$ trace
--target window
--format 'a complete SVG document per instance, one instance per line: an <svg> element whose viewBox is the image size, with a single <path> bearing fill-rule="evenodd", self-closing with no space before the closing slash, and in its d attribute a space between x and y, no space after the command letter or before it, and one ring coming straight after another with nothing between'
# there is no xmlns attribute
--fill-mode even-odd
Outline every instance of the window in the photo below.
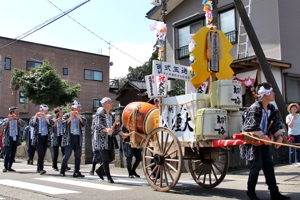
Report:
<svg viewBox="0 0 300 200"><path fill-rule="evenodd" d="M68 68L63 68L63 75L68 75Z"/></svg>
<svg viewBox="0 0 300 200"><path fill-rule="evenodd" d="M236 35L236 24L235 15L235 11L234 9L230 9L230 10L225 11L219 14L219 21L220 27L219 27L224 33L228 39L231 43L235 43L237 42Z"/></svg>
<svg viewBox="0 0 300 200"><path fill-rule="evenodd" d="M25 102L24 93L21 91L19 91L19 103L24 104Z"/></svg>
<svg viewBox="0 0 300 200"><path fill-rule="evenodd" d="M26 70L29 71L33 68L39 67L42 63L40 62L27 61L26 64Z"/></svg>
<svg viewBox="0 0 300 200"><path fill-rule="evenodd" d="M84 77L85 75L84 79L87 80L103 81L102 80L102 72L98 71L88 70L84 70Z"/></svg>
<svg viewBox="0 0 300 200"><path fill-rule="evenodd" d="M93 102L93 111L96 112L99 107L102 107L102 104L101 104L99 99L94 99Z"/></svg>
<svg viewBox="0 0 300 200"><path fill-rule="evenodd" d="M189 50L188 46L190 42L192 35L196 33L199 29L203 27L204 21L205 20L201 20L197 22L181 28L178 28L178 49L176 49L177 52L176 59L184 58L189 56Z"/></svg>
<svg viewBox="0 0 300 200"><path fill-rule="evenodd" d="M285 91L286 103L289 104L295 102L300 103L300 77L290 76L291 75L286 75L285 78Z"/></svg>
<svg viewBox="0 0 300 200"><path fill-rule="evenodd" d="M5 70L11 70L11 58L5 58Z"/></svg>

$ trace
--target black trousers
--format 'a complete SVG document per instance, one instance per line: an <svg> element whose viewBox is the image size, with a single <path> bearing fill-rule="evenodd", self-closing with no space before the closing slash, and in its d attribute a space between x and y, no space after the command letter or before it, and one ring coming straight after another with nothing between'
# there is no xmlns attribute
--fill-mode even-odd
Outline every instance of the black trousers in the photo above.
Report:
<svg viewBox="0 0 300 200"><path fill-rule="evenodd" d="M39 171L44 170L44 160L48 145L48 135L45 136L39 135L38 143L37 148L38 157L37 170Z"/></svg>
<svg viewBox="0 0 300 200"><path fill-rule="evenodd" d="M52 155L52 167L54 168L58 168L57 163L58 158L59 154L59 149L60 145L56 146L52 146L52 152L53 150ZM58 144L61 144L62 136L58 136ZM63 148L61 148L62 154L63 155L65 154L62 152L64 152Z"/></svg>
<svg viewBox="0 0 300 200"><path fill-rule="evenodd" d="M34 152L35 154L36 147L32 145L32 139L29 139L29 144L25 144L28 145L27 150L28 157L28 161L32 161L34 157Z"/></svg>
<svg viewBox="0 0 300 200"><path fill-rule="evenodd" d="M5 146L4 164L4 166L5 169L10 169L12 166L15 156L17 148L17 140L15 141L12 140L14 139L10 136L9 135L10 145L11 146Z"/></svg>
<svg viewBox="0 0 300 200"><path fill-rule="evenodd" d="M81 156L82 152L82 148L80 142L80 136L78 135L71 135L71 140L70 145L64 147L64 153L65 153L62 159L61 168L62 172L63 171L67 168L67 164L68 160L70 157L72 153L72 150L74 150L74 168L74 172L79 172L80 168Z"/></svg>
<svg viewBox="0 0 300 200"><path fill-rule="evenodd" d="M115 154L114 149L110 149L112 150L100 150L100 152L102 159L103 163L102 164L99 168L100 168L104 167L103 168L107 176L107 178L111 178L110 170L109 167L109 163L111 163L115 158Z"/></svg>

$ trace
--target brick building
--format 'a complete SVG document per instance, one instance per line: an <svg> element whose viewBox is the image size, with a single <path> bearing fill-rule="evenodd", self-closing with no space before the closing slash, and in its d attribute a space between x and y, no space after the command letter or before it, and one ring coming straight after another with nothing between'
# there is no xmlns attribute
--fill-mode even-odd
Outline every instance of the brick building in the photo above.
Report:
<svg viewBox="0 0 300 200"><path fill-rule="evenodd" d="M62 78L68 80L69 85L72 86L77 83L81 83L81 91L78 100L82 105L82 112L87 112L91 113L96 111L99 106L99 100L106 96L110 97L113 101L115 106L120 105L115 99L117 94L110 92L109 83L110 83L109 76L109 56L102 55L62 48L46 45L23 41L19 41L10 45L0 49L0 67L1 71L0 82L0 120L6 117L8 113L8 108L12 106L18 106L20 111L20 117L26 120L30 119L38 110L38 106L34 105L29 102L24 108L24 100L22 97L22 88L15 90L13 96L10 86L11 72L15 67L24 70L29 70L33 67L37 67L42 63L44 59L48 59L51 65ZM13 41L11 38L0 37L0 47Z"/></svg>

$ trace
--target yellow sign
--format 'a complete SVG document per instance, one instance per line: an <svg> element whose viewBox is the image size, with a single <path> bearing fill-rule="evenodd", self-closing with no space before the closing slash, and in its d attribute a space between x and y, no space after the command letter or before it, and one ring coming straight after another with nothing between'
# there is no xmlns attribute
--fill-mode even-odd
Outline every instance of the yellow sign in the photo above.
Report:
<svg viewBox="0 0 300 200"><path fill-rule="evenodd" d="M191 80L191 82L196 89L210 76L210 72L208 69L208 61L209 63L208 53L207 36L210 30L210 29L206 27L202 27L193 37L194 42L196 43L196 47L192 51L193 56L194 54L195 60L191 66L195 74L195 75ZM230 55L230 51L232 47L231 43L226 36L221 30L217 30L220 40L221 53L221 57L219 61L219 72L215 74L219 80L226 79L230 79L234 73L230 66L230 65L233 60L232 56Z"/></svg>

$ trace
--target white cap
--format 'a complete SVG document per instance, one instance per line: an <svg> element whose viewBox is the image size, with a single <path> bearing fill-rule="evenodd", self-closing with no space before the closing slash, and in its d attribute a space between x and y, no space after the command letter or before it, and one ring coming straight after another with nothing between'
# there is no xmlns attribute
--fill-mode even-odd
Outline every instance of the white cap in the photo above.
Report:
<svg viewBox="0 0 300 200"><path fill-rule="evenodd" d="M105 97L100 101L101 103L102 104L110 100L110 101L112 100L108 97Z"/></svg>
<svg viewBox="0 0 300 200"><path fill-rule="evenodd" d="M48 110L49 109L47 105L43 104L41 105L40 106L40 111L43 110Z"/></svg>

